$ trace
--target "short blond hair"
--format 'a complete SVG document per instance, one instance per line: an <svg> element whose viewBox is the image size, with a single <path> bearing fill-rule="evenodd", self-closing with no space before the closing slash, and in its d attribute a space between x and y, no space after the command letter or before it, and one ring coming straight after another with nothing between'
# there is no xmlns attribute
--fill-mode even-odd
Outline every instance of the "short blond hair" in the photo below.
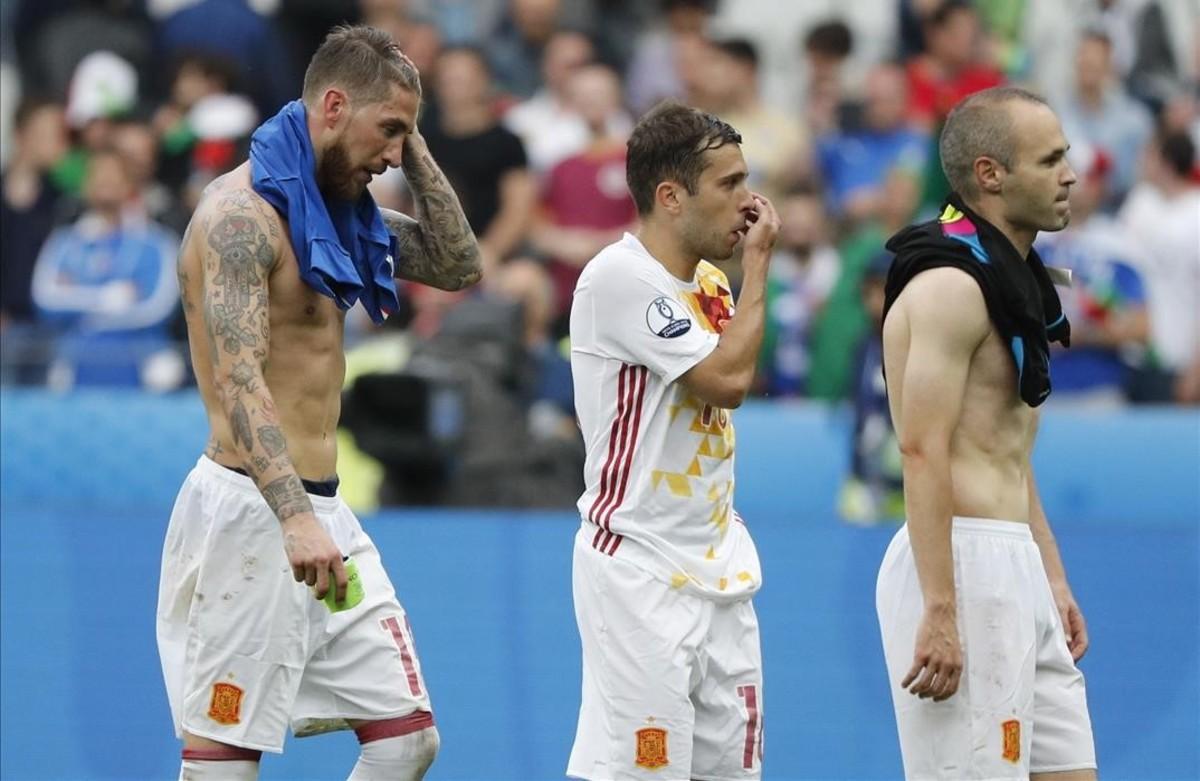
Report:
<svg viewBox="0 0 1200 781"><path fill-rule="evenodd" d="M390 98L392 87L397 85L421 97L421 88L418 71L387 32L364 25L341 25L332 29L312 58L305 73L302 96L305 103L311 106L319 99L324 90L336 86L345 91L352 103L376 103Z"/></svg>

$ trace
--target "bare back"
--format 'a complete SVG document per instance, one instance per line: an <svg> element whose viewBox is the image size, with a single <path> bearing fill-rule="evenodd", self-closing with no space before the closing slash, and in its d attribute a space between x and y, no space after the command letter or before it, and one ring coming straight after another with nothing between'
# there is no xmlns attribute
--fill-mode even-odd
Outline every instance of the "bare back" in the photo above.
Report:
<svg viewBox="0 0 1200 781"><path fill-rule="evenodd" d="M1029 522L1030 488L1029 457L1037 428L1037 413L1018 397L1016 368L1010 351L987 316L985 303L976 283L963 272L950 268L930 270L915 277L896 299L883 326L883 346L889 404L898 437L905 442L907 416L922 416L913 426L929 424L918 399L906 399L906 393L934 392L958 397L958 409L951 409L955 399L943 399L932 405L931 414L947 416L952 502L954 515ZM959 329L961 333L948 335L958 344L947 347L941 342L945 329Z"/></svg>
<svg viewBox="0 0 1200 781"><path fill-rule="evenodd" d="M329 297L317 293L301 280L286 221L251 188L249 162L244 164L213 182L206 190L186 232L179 258L179 275L193 365L210 424L208 455L219 463L260 473L264 467L240 463L233 437L249 438L258 435L250 418L226 413L214 375L218 350L232 356L247 350L262 362L262 375L274 405L284 441L263 443L268 452L284 443L300 478L322 481L336 474L336 431L345 369L343 346L344 314ZM236 383L242 358L232 372Z"/></svg>

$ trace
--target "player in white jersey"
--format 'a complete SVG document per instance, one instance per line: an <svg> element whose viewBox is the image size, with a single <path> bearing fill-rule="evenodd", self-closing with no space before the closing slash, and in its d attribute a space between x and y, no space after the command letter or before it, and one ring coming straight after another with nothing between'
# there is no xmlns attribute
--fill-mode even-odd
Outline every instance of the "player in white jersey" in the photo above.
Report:
<svg viewBox="0 0 1200 781"><path fill-rule="evenodd" d="M749 388L763 331L764 293L768 261L780 224L773 205L747 188L747 172L737 131L716 117L669 102L644 116L628 143L627 180L641 218L641 229L601 251L584 269L575 292L570 327L576 407L586 444L585 491L579 502L582 521L574 551L574 600L583 649L582 705L567 775L587 779L758 779L762 773L762 674L757 621L750 600L762 582L756 549L733 505L735 432L729 410L740 405ZM735 312L726 275L706 260L728 260L743 237L744 281Z"/></svg>

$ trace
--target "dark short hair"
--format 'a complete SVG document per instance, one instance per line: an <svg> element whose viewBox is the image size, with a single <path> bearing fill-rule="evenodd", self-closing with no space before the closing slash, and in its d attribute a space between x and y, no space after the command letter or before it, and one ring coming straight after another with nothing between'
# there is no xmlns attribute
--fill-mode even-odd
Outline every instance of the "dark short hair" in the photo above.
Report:
<svg viewBox="0 0 1200 781"><path fill-rule="evenodd" d="M640 215L649 215L653 210L655 190L661 182L670 180L682 184L690 195L696 193L699 178L707 164L704 153L729 143L740 144L742 137L732 126L712 115L675 101L664 101L653 108L639 120L627 143L626 177L628 186Z"/></svg>
<svg viewBox="0 0 1200 781"><path fill-rule="evenodd" d="M847 57L853 49L853 33L846 23L839 19L832 19L812 26L805 35L804 44L804 49L811 53L824 55L841 59Z"/></svg>
<svg viewBox="0 0 1200 781"><path fill-rule="evenodd" d="M956 13L963 12L975 13L975 9L968 0L943 0L925 19L926 24L935 28L941 27L949 21Z"/></svg>
<svg viewBox="0 0 1200 781"><path fill-rule="evenodd" d="M1178 176L1183 177L1190 176L1196 161L1196 149L1194 143L1187 133L1179 131L1173 131L1161 135L1157 145L1160 156L1170 170Z"/></svg>
<svg viewBox="0 0 1200 781"><path fill-rule="evenodd" d="M752 42L744 38L718 38L711 41L712 46L734 60L757 69L759 62L759 56L756 48Z"/></svg>
<svg viewBox="0 0 1200 781"><path fill-rule="evenodd" d="M311 59L304 77L303 98L309 104L317 100L323 90L335 85L344 90L352 103L361 101L369 104L384 101L390 96L393 86L399 86L421 96L421 89L418 72L388 33L365 25L341 25L332 29Z"/></svg>
<svg viewBox="0 0 1200 781"><path fill-rule="evenodd" d="M952 189L963 196L975 195L974 161L983 155L994 159L1007 169L1011 169L1015 162L1017 140L1012 117L1007 108L1008 102L1019 101L1048 105L1043 97L1022 88L1008 86L991 88L972 94L955 105L948 115L940 137L939 150L943 171Z"/></svg>
<svg viewBox="0 0 1200 781"><path fill-rule="evenodd" d="M237 83L238 66L235 62L222 55L198 50L183 50L174 57L170 69L170 83L174 82L185 67L193 68L200 72L204 77L215 80L220 84L224 91L231 91Z"/></svg>

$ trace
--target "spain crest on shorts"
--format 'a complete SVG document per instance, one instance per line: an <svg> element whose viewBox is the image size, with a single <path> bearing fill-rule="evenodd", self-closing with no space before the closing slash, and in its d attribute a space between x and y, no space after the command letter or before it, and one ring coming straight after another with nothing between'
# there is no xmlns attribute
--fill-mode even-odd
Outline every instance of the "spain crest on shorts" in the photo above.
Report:
<svg viewBox="0 0 1200 781"><path fill-rule="evenodd" d="M652 727L646 727L636 731L637 747L635 765L652 770L664 767L669 764L667 744L667 729Z"/></svg>
<svg viewBox="0 0 1200 781"><path fill-rule="evenodd" d="M1021 729L1020 721L1013 719L1002 723L1003 746L1002 753L1002 758L1013 763L1017 763L1020 759L1021 742L1020 727Z"/></svg>
<svg viewBox="0 0 1200 781"><path fill-rule="evenodd" d="M233 684L225 682L213 684L212 698L207 715L218 724L229 725L240 723L240 707L244 693L243 689Z"/></svg>

